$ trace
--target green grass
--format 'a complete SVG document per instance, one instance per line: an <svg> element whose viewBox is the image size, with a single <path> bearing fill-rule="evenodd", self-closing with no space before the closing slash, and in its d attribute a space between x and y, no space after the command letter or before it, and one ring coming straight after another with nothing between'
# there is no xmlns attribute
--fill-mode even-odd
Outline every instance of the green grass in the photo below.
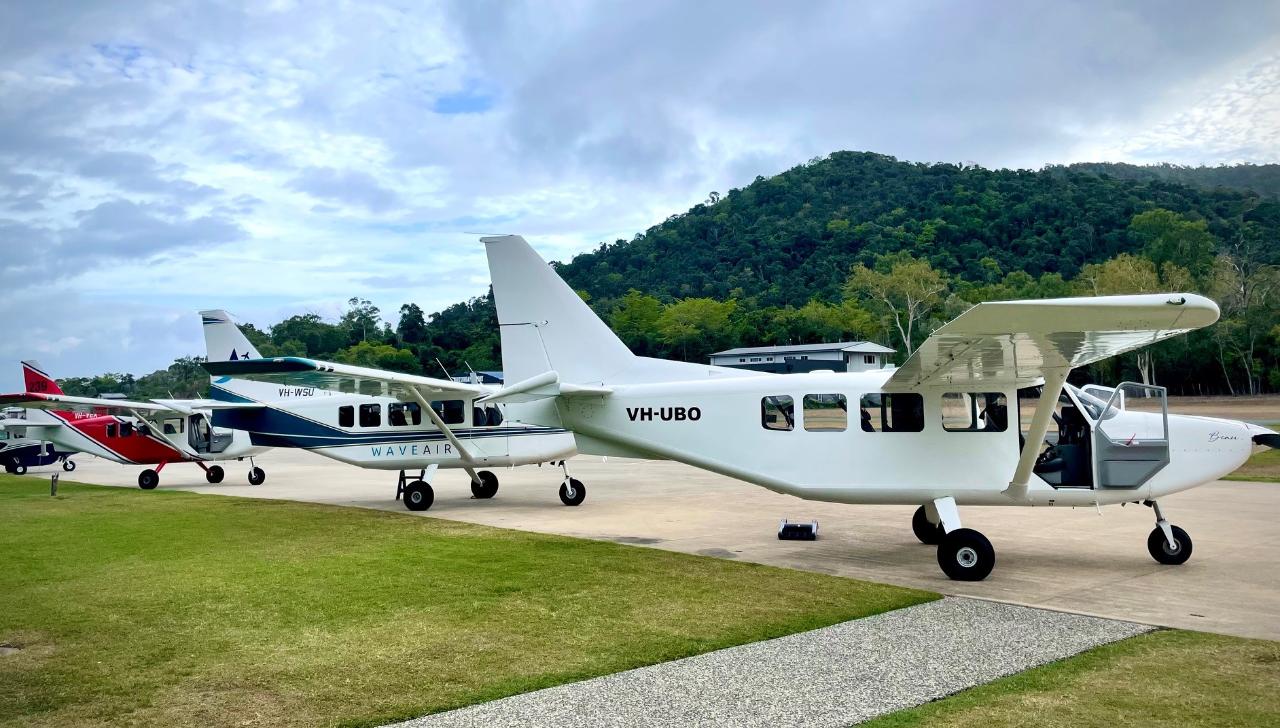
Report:
<svg viewBox="0 0 1280 728"><path fill-rule="evenodd" d="M202 725L367 725L390 721L852 619L933 599L935 594L821 575L622 545L498 529L401 514L306 504L61 483L57 499L40 480L0 475L0 641L24 648L0 658L0 726Z"/></svg>
<svg viewBox="0 0 1280 728"><path fill-rule="evenodd" d="M1273 449L1254 454L1243 466L1231 474L1223 477L1223 480L1264 482L1280 483L1280 450ZM1263 426L1276 431L1280 431L1280 423L1271 423Z"/></svg>
<svg viewBox="0 0 1280 728"><path fill-rule="evenodd" d="M1032 725L1050 728L1124 728L1130 726L1181 728L1193 726L1280 726L1280 643L1174 630L1156 632L1091 650L1086 653L989 683L919 707L893 713L863 724L863 728L906 728L911 726L994 728Z"/></svg>

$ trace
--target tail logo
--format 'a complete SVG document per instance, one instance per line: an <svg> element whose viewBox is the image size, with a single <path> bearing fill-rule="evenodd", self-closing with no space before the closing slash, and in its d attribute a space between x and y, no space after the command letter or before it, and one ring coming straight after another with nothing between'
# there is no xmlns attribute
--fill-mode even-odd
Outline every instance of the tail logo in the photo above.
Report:
<svg viewBox="0 0 1280 728"><path fill-rule="evenodd" d="M238 361L244 359L251 359L249 352L246 350L243 355L238 355L236 351L233 349L228 360L231 361Z"/></svg>

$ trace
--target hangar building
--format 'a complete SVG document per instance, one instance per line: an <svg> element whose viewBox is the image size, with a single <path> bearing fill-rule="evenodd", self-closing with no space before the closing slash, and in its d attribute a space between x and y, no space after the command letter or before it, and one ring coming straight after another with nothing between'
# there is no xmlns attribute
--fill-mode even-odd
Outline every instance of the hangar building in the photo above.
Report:
<svg viewBox="0 0 1280 728"><path fill-rule="evenodd" d="M711 365L733 367L775 373L790 373L829 370L853 372L880 369L889 361L888 357L895 353L894 349L868 341L775 346L744 347L713 353L710 360Z"/></svg>

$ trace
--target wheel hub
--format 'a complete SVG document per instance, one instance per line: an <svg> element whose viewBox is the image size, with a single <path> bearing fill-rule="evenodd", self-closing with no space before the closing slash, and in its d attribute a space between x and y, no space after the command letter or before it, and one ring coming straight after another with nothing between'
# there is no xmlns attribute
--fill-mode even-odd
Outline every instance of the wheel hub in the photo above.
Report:
<svg viewBox="0 0 1280 728"><path fill-rule="evenodd" d="M971 568L978 562L978 556L975 550L971 547L966 546L958 550L956 554L956 559L959 565L965 568Z"/></svg>

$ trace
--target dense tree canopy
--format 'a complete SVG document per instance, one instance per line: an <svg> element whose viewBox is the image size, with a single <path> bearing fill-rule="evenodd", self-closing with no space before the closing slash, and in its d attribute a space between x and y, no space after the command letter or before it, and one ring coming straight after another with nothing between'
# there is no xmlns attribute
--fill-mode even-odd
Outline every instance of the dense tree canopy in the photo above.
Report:
<svg viewBox="0 0 1280 728"><path fill-rule="evenodd" d="M1160 344L1145 355L1100 365L1092 374L1103 378L1142 377L1183 393L1280 391L1280 199L1280 165L1197 168L1097 164L1029 170L996 170L949 164L915 164L872 153L838 152L709 199L627 241L615 240L556 268L638 354L703 361L715 349L748 344L811 343L843 338L871 339L908 352L940 324L979 301L1187 289L1211 295L1223 308L1223 322L1208 330ZM393 329L372 301L354 298L338 324L304 313L248 335L264 355L298 354L431 374L500 368L499 338L491 294L451 306L429 317L415 304L405 304ZM159 372L136 380L126 375L75 381L86 389L162 396L156 389L176 377Z"/></svg>

